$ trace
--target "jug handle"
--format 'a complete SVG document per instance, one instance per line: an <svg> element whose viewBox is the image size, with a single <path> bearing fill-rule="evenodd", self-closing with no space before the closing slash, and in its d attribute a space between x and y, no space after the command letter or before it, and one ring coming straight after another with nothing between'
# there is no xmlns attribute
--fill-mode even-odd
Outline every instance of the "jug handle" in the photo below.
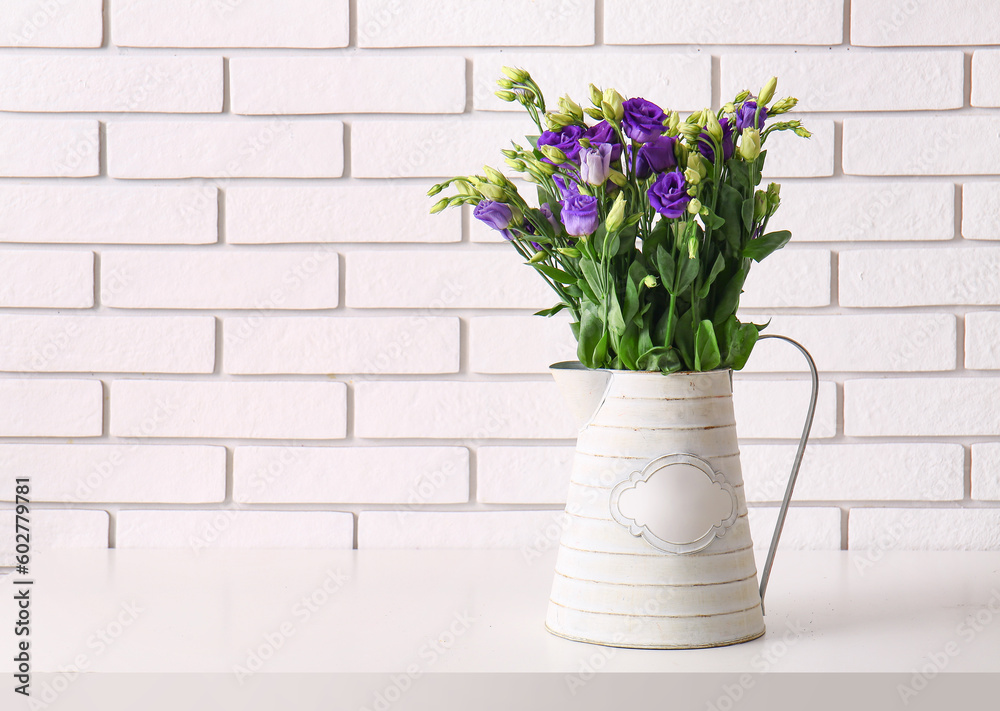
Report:
<svg viewBox="0 0 1000 711"><path fill-rule="evenodd" d="M783 527L788 507L797 477L814 418L819 388L819 380L815 362L807 350L800 344L794 340L785 336L770 334L759 336L758 340L769 338L775 338L788 342L797 348L807 360L811 375L812 387L810 402L807 415L782 502L766 560L762 573L760 587L761 609L764 613L764 598L777 546Z"/></svg>

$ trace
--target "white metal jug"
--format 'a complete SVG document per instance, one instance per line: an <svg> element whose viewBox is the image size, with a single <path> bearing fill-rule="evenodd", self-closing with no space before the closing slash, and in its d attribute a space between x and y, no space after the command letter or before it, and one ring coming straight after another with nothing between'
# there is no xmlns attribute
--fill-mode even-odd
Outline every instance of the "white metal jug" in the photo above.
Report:
<svg viewBox="0 0 1000 711"><path fill-rule="evenodd" d="M691 648L720 646L751 640L764 634L762 595L812 419L818 378L808 353L796 344L809 360L814 382L813 398L763 576L764 586L759 586L748 521L732 399L732 371L670 373L586 369L578 363L555 363L551 371L580 425L566 509L567 521L561 537L546 623L550 632L570 639L613 646L651 648Z"/></svg>

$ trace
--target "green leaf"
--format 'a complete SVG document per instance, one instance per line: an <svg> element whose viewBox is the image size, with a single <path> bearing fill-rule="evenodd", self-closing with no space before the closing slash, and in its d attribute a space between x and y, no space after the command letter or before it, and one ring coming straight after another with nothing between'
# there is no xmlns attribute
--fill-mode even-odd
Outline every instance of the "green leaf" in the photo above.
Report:
<svg viewBox="0 0 1000 711"><path fill-rule="evenodd" d="M692 325L693 317L693 312L689 309L678 319L674 338L677 348L685 366L690 370L695 370L694 345L694 333Z"/></svg>
<svg viewBox="0 0 1000 711"><path fill-rule="evenodd" d="M643 240L642 249L642 253L650 263L653 263L655 257L658 253L657 248L663 244L667 236L669 221L665 219L660 219L653 227L647 237Z"/></svg>
<svg viewBox="0 0 1000 711"><path fill-rule="evenodd" d="M754 198L751 197L743 201L741 212L741 216L744 228L748 233L752 231L753 227L754 207Z"/></svg>
<svg viewBox="0 0 1000 711"><path fill-rule="evenodd" d="M741 243L740 215L743 199L739 191L728 184L724 183L719 185L717 211L725 219L725 223L720 229L718 234L733 251L737 251Z"/></svg>
<svg viewBox="0 0 1000 711"><path fill-rule="evenodd" d="M658 346L649 349L643 352L638 361L639 369L649 371L654 371L658 370L664 373L675 372L681 368L681 361L676 349L669 347Z"/></svg>
<svg viewBox="0 0 1000 711"><path fill-rule="evenodd" d="M791 233L785 229L780 231L772 232L764 235L747 243L743 250L742 256L753 260L759 262L766 257L787 244L791 237Z"/></svg>
<svg viewBox="0 0 1000 711"><path fill-rule="evenodd" d="M570 328L575 340L579 341L580 333L580 323L577 321L573 321L575 322L570 323Z"/></svg>
<svg viewBox="0 0 1000 711"><path fill-rule="evenodd" d="M587 282L584 278L580 278L577 282L577 286L584 298L591 303L598 303L598 299Z"/></svg>
<svg viewBox="0 0 1000 711"><path fill-rule="evenodd" d="M735 313L738 307L740 297L747 273L742 267L732 277L723 289L716 304L713 321L717 324L722 324L728 318Z"/></svg>
<svg viewBox="0 0 1000 711"><path fill-rule="evenodd" d="M540 272L544 274L559 283L566 284L574 284L577 282L577 278L572 276L566 272L551 266L539 263L530 265Z"/></svg>
<svg viewBox="0 0 1000 711"><path fill-rule="evenodd" d="M675 276L675 262L673 256L665 249L659 245L656 250L656 265L660 275L661 282L666 289L671 294L677 294L674 288Z"/></svg>
<svg viewBox="0 0 1000 711"><path fill-rule="evenodd" d="M560 303L550 308L541 310L532 315L550 317L561 311L567 307L565 303L560 302Z"/></svg>
<svg viewBox="0 0 1000 711"><path fill-rule="evenodd" d="M721 341L720 346L723 364L735 370L741 370L745 365L758 338L757 328L752 324L741 324L735 315L728 318L720 330Z"/></svg>
<svg viewBox="0 0 1000 711"><path fill-rule="evenodd" d="M695 371L707 371L717 368L722 360L713 324L710 320L706 319L700 322L695 333L694 345L695 357Z"/></svg>
<svg viewBox="0 0 1000 711"><path fill-rule="evenodd" d="M593 305L587 304L581 312L581 318L578 331L578 357L582 364L589 368L601 367L595 361L595 352L602 337L606 335L604 323L597 314L596 309Z"/></svg>
<svg viewBox="0 0 1000 711"><path fill-rule="evenodd" d="M639 329L635 324L629 324L622 336L618 350L618 355L627 370L637 370L638 349Z"/></svg>
<svg viewBox="0 0 1000 711"><path fill-rule="evenodd" d="M720 228L725 223L725 219L709 209L707 213L703 218L705 223L706 228L713 230Z"/></svg>
<svg viewBox="0 0 1000 711"><path fill-rule="evenodd" d="M626 323L621 310L617 296L613 290L607 296L605 300L605 304L607 311L607 325L612 334L621 338L626 329Z"/></svg>
<svg viewBox="0 0 1000 711"><path fill-rule="evenodd" d="M605 331L602 337L599 341L594 351L593 360L594 364L592 367L596 368L603 367L607 358L609 342L609 334Z"/></svg>
<svg viewBox="0 0 1000 711"><path fill-rule="evenodd" d="M675 289L678 295L682 293L692 285L700 270L700 259L696 257L692 259L686 253L679 258L677 278Z"/></svg>
<svg viewBox="0 0 1000 711"><path fill-rule="evenodd" d="M582 257L579 261L579 265L582 273L593 294L599 298L594 300L596 301L604 296L601 277L597 266L594 261Z"/></svg>
<svg viewBox="0 0 1000 711"><path fill-rule="evenodd" d="M734 183L745 189L749 189L751 181L749 175L750 165L741 159L733 158L726 163Z"/></svg>
<svg viewBox="0 0 1000 711"><path fill-rule="evenodd" d="M697 291L697 296L702 299L706 298L714 281L723 270L725 266L725 260L720 252L717 256L708 276L701 284Z"/></svg>

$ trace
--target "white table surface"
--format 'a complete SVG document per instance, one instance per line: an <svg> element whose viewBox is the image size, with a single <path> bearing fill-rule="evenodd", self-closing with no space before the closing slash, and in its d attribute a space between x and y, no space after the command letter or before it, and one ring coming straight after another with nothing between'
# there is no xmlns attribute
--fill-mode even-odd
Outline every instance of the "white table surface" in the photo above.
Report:
<svg viewBox="0 0 1000 711"><path fill-rule="evenodd" d="M889 552L875 555L832 551L779 551L766 600L767 635L752 642L717 649L672 651L612 649L563 640L546 632L543 623L554 562L553 552L530 562L517 550L328 551L312 550L109 550L36 552L32 562L32 671L49 680L83 665L87 678L119 674L215 674L238 678L241 667L255 674L386 674L414 672L414 678L483 673L547 674L588 679L588 672L710 672L734 675L746 672L879 672L909 674L935 662L943 673L1000 671L1000 552ZM13 594L0 594L0 617L7 651L15 648ZM1 655L0 669L13 672L12 654ZM20 576L12 575L1 582L11 591Z"/></svg>

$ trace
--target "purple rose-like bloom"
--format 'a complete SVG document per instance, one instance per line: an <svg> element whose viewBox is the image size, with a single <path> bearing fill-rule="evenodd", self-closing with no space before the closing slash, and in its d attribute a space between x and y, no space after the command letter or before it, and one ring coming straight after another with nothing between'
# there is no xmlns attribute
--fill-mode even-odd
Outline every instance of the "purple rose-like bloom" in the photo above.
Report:
<svg viewBox="0 0 1000 711"><path fill-rule="evenodd" d="M654 172L659 173L671 170L677 166L677 162L674 150L677 138L666 136L658 136L640 147L636 159L636 174L639 179L646 179Z"/></svg>
<svg viewBox="0 0 1000 711"><path fill-rule="evenodd" d="M624 113L623 118L623 130L626 135L633 140L640 143L645 143L662 134L665 129L663 122L667 118L662 109L656 105L642 98L636 97L623 102Z"/></svg>
<svg viewBox="0 0 1000 711"><path fill-rule="evenodd" d="M610 144L605 143L587 148L582 148L579 155L580 159L580 174L583 182L594 186L600 186L608 179L612 157L612 148Z"/></svg>
<svg viewBox="0 0 1000 711"><path fill-rule="evenodd" d="M592 234L597 228L599 221L597 197L579 194L560 201L562 207L561 214L562 220L568 234L574 236L583 236Z"/></svg>
<svg viewBox="0 0 1000 711"><path fill-rule="evenodd" d="M548 203L542 203L538 209L551 225L556 233L560 232L561 227L554 215Z"/></svg>
<svg viewBox="0 0 1000 711"><path fill-rule="evenodd" d="M723 139L722 143L723 151L723 161L729 160L733 154L734 150L734 144L732 128L729 119L724 117L719 122L723 131ZM708 133L704 131L699 135L698 142L698 150L710 163L714 163L715 157L712 140Z"/></svg>
<svg viewBox="0 0 1000 711"><path fill-rule="evenodd" d="M579 194L579 188L576 182L572 178L568 179L561 175L557 174L553 175L553 179L563 199Z"/></svg>
<svg viewBox="0 0 1000 711"><path fill-rule="evenodd" d="M590 143L595 146L601 144L608 144L612 145L611 158L612 162L618 160L621 154L622 148L621 144L616 133L610 124L606 120L598 123L588 129L584 136L589 139Z"/></svg>
<svg viewBox="0 0 1000 711"><path fill-rule="evenodd" d="M736 116L736 128L741 131L752 126L759 130L763 128L767 115L767 107L761 107L759 115L757 119L756 125L754 125L754 118L757 108L757 103L752 100L744 102L738 110Z"/></svg>
<svg viewBox="0 0 1000 711"><path fill-rule="evenodd" d="M539 148L544 145L551 145L561 150L565 155L568 161L576 162L580 148L579 139L584 136L584 128L577 125L570 125L565 127L560 132L545 131L539 137L537 143ZM548 158L542 158L545 162L552 163Z"/></svg>
<svg viewBox="0 0 1000 711"><path fill-rule="evenodd" d="M677 218L682 216L690 199L686 192L685 180L681 172L674 171L660 174L647 191L651 206L666 218Z"/></svg>
<svg viewBox="0 0 1000 711"><path fill-rule="evenodd" d="M487 200L482 200L474 207L473 216L488 225L494 229L504 231L510 226L513 219L513 214L509 206L503 203Z"/></svg>

